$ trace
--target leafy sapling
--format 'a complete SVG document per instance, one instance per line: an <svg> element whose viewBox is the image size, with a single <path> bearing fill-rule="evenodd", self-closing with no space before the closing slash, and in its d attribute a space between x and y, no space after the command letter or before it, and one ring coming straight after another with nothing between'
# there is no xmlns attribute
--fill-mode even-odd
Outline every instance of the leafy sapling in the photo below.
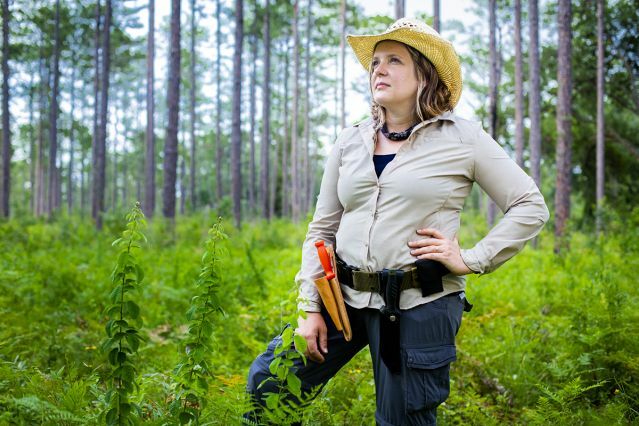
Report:
<svg viewBox="0 0 639 426"><path fill-rule="evenodd" d="M140 334L141 321L139 305L134 301L133 293L140 289L144 274L135 254L147 240L141 230L146 227L146 222L138 201L126 217L127 225L120 238L116 239L111 245L120 249L111 277L113 288L109 296L110 303L105 310L105 316L109 318L105 327L107 336L102 345L102 350L106 355L111 368L106 396L105 420L108 425L124 425L137 423L136 414L140 415L140 408L128 399L137 387L135 379L137 370L133 360L143 338Z"/></svg>
<svg viewBox="0 0 639 426"><path fill-rule="evenodd" d="M205 244L205 251L202 258L201 270L195 283L198 294L191 299L191 305L186 315L189 322L188 336L184 343L184 353L181 361L176 367L174 372L176 378L175 397L169 408L172 414L180 424L194 423L198 425L201 412L205 406L208 387L207 379L211 376L212 371L208 360L213 352L213 328L216 314L223 314L219 298L219 289L222 279L220 272L220 260L225 251L221 243L229 237L223 231L221 216L217 222L208 232L209 237Z"/></svg>

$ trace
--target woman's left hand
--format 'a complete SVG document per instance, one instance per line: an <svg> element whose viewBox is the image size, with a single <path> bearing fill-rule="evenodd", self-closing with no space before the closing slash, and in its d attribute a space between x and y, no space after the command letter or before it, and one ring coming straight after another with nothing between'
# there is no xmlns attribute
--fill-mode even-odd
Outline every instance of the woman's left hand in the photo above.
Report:
<svg viewBox="0 0 639 426"><path fill-rule="evenodd" d="M431 228L417 229L417 235L428 237L407 243L411 249L411 254L419 259L430 259L440 262L450 270L453 275L462 275L474 273L464 262L461 256L459 243L456 236L451 240L448 239L436 229Z"/></svg>

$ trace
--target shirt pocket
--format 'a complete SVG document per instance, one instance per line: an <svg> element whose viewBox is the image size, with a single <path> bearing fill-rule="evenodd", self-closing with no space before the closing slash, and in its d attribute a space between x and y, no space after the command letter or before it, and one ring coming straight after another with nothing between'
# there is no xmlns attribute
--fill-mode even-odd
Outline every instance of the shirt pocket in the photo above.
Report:
<svg viewBox="0 0 639 426"><path fill-rule="evenodd" d="M448 398L450 391L450 379L449 375L450 363L456 360L456 345L440 345L442 346L419 348L405 348L406 356L405 381L406 385L405 390L406 412L411 413L423 410L434 409Z"/></svg>

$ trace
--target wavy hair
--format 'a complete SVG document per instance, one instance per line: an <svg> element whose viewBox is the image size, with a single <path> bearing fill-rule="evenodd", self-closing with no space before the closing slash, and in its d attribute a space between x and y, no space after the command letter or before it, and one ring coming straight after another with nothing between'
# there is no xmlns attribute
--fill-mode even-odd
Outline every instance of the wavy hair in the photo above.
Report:
<svg viewBox="0 0 639 426"><path fill-rule="evenodd" d="M441 81L437 72L434 66L427 58L414 48L406 44L402 43L407 49L413 61L416 77L418 82L418 86L416 94L416 114L422 122L448 111L452 111L453 109L450 103L451 94L447 86ZM375 130L381 129L385 122L385 108L377 103L372 99L371 111L374 122ZM373 67L369 65L369 86L372 79ZM373 93L373 89L370 85L371 97Z"/></svg>

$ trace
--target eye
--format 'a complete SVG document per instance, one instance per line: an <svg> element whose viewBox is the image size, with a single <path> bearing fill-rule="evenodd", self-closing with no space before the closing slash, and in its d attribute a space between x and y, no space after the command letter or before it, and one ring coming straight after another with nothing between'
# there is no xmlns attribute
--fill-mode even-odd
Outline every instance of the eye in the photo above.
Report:
<svg viewBox="0 0 639 426"><path fill-rule="evenodd" d="M376 59L374 59L371 64L371 65L374 69L379 63L380 62Z"/></svg>
<svg viewBox="0 0 639 426"><path fill-rule="evenodd" d="M390 62L393 63L400 63L402 62L398 59L400 58L394 57L390 59Z"/></svg>

